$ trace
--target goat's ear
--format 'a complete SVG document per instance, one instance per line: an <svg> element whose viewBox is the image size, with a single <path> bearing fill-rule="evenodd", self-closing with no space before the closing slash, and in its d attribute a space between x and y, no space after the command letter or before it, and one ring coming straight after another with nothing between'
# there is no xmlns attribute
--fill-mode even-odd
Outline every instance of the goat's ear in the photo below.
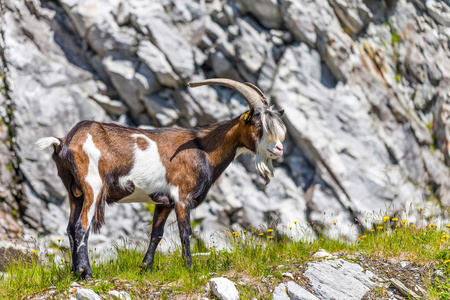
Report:
<svg viewBox="0 0 450 300"><path fill-rule="evenodd" d="M279 110L278 112L281 118L284 114L284 109Z"/></svg>
<svg viewBox="0 0 450 300"><path fill-rule="evenodd" d="M254 112L254 111L253 107L251 110L244 115L244 120L246 124L250 123L252 117Z"/></svg>

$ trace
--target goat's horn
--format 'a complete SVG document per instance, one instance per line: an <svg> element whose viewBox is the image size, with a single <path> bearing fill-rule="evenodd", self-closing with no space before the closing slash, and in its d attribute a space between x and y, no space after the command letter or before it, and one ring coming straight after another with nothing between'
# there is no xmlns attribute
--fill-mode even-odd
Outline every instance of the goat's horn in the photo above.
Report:
<svg viewBox="0 0 450 300"><path fill-rule="evenodd" d="M239 93L247 102L250 108L257 110L263 109L268 107L268 103L266 98L262 91L257 87L251 83L243 83L233 80L221 78L216 78L212 79L207 79L202 81L196 82L192 82L188 83L188 87L196 87L206 85L221 85L226 86L233 89Z"/></svg>

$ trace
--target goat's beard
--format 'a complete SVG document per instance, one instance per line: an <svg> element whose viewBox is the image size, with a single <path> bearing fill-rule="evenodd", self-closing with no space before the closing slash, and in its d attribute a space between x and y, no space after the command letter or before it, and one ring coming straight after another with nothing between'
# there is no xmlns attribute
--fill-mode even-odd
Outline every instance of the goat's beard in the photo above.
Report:
<svg viewBox="0 0 450 300"><path fill-rule="evenodd" d="M261 153L257 153L255 162L257 173L264 179L266 186L273 179L274 175L274 170L271 159L266 157Z"/></svg>

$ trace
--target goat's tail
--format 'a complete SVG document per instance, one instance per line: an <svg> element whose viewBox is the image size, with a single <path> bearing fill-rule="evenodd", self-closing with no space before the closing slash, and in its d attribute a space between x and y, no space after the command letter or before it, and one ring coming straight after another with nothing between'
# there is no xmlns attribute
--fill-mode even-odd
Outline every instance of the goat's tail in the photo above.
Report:
<svg viewBox="0 0 450 300"><path fill-rule="evenodd" d="M54 137L45 137L47 138L42 138L35 142L35 145L37 149L42 150L48 147L53 146L54 146L54 148L55 152L59 152L62 146L62 140Z"/></svg>
<svg viewBox="0 0 450 300"><path fill-rule="evenodd" d="M107 202L108 194L108 190L107 186L104 185L101 192L99 201L96 203L95 212L94 217L93 215L92 225L94 233L98 233L100 232L100 228L105 224L104 211L105 203Z"/></svg>

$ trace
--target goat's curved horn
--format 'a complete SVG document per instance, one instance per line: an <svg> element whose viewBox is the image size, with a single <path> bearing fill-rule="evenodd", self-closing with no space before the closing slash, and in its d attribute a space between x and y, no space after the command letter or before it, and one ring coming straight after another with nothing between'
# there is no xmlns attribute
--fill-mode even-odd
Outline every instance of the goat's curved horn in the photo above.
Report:
<svg viewBox="0 0 450 300"><path fill-rule="evenodd" d="M257 87L251 83L243 83L233 80L222 78L215 78L213 79L207 79L202 81L196 82L192 82L188 83L188 87L196 87L206 85L221 85L226 86L233 89L239 93L247 102L250 108L254 108L256 110L261 110L268 107L268 103L266 98L262 91Z"/></svg>

